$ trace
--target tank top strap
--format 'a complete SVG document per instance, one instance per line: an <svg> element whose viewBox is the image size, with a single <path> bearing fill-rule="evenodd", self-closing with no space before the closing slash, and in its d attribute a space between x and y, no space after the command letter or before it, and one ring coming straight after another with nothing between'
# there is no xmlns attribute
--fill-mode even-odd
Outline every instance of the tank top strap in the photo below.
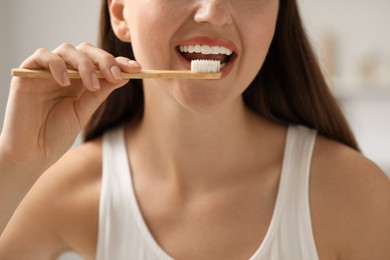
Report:
<svg viewBox="0 0 390 260"><path fill-rule="evenodd" d="M295 201L297 202L307 204L308 200L310 170L312 157L316 136L316 131L302 126L290 126L288 130L283 163L282 170L281 182L280 184L285 192L286 193L300 199Z"/></svg>
<svg viewBox="0 0 390 260"><path fill-rule="evenodd" d="M102 180L99 210L99 223L98 232L97 251L96 255L98 260L109 259L123 259L123 255L127 255L128 246L124 243L127 243L129 234L123 231L132 229L131 225L131 221L128 221L128 217L132 214L129 199L131 197L130 176L130 170L127 164L128 160L127 155L126 145L124 141L124 131L122 127L106 132L103 137Z"/></svg>
<svg viewBox="0 0 390 260"><path fill-rule="evenodd" d="M311 223L309 200L309 180L311 159L317 131L301 126L292 125L288 127L281 173L277 197L270 225L262 243L255 254L249 259L254 260L277 260L281 259L302 260L319 260L314 240Z"/></svg>
<svg viewBox="0 0 390 260"><path fill-rule="evenodd" d="M310 177L312 156L316 138L317 131L302 126L292 125L288 130L284 158L280 183L280 190L281 194L280 202L279 231L278 238L279 244L287 246L286 250L292 257L289 259L319 259L316 248L313 234L309 198L309 183Z"/></svg>
<svg viewBox="0 0 390 260"><path fill-rule="evenodd" d="M144 259L173 260L159 246L148 229L138 205L136 195L134 190L130 164L128 156L125 138L124 128L120 127L106 132L103 137L103 152L102 183L100 198L98 236L96 255L96 260L111 260Z"/></svg>

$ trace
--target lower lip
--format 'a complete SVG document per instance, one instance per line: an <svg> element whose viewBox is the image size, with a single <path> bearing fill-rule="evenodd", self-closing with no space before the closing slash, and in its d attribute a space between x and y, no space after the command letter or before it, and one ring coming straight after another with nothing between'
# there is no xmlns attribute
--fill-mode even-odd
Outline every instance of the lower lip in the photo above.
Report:
<svg viewBox="0 0 390 260"><path fill-rule="evenodd" d="M232 69L236 59L236 57L231 57L231 58L227 64L222 68L221 68L220 72L222 73L222 78L228 75ZM181 53L177 51L177 53L181 62L187 70L191 70L191 63L180 54Z"/></svg>

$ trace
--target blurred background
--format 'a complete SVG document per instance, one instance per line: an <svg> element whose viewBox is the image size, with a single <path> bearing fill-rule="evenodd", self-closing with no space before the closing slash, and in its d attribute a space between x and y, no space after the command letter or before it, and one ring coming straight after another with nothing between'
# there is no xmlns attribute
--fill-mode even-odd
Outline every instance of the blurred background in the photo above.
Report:
<svg viewBox="0 0 390 260"><path fill-rule="evenodd" d="M298 0L305 25L332 89L344 111L355 133L364 154L375 162L386 172L390 175L390 0ZM42 0L28 1L18 0L0 2L0 32L2 36L0 42L0 129L2 125L8 94L11 68L16 67L39 47L53 49L63 42L68 42L76 45L81 42L86 41L96 44L100 2L96 0L70 0L64 1ZM63 260L78 259L69 255L61 258Z"/></svg>
<svg viewBox="0 0 390 260"><path fill-rule="evenodd" d="M390 0L345 0L341 1L331 0L324 1L320 0L298 0L305 25L329 82L333 92L339 101L356 136L364 154L378 164L390 176Z"/></svg>

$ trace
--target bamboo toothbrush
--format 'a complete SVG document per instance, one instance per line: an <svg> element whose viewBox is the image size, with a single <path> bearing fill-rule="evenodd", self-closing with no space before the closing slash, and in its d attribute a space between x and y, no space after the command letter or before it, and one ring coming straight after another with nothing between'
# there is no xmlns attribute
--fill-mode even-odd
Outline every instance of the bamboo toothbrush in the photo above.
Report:
<svg viewBox="0 0 390 260"><path fill-rule="evenodd" d="M155 78L175 78L198 79L220 79L222 75L220 71L221 66L220 61L212 60L191 60L191 70L142 70L141 72L133 73L128 73L122 72L123 79L132 79ZM50 78L52 77L50 72L46 70L38 70L19 68L14 68L11 72L12 76L20 77L33 78ZM68 69L67 71L70 78L80 78L79 72L75 70ZM96 72L98 78L104 78L103 74L98 70Z"/></svg>

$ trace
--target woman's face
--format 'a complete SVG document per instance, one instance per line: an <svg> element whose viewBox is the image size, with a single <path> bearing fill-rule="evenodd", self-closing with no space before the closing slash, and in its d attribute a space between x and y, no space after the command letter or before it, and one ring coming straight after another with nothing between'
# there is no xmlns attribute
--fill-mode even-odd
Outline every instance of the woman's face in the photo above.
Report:
<svg viewBox="0 0 390 260"><path fill-rule="evenodd" d="M175 70L190 69L190 59L219 59L224 65L222 71L224 77L220 80L164 80L143 82L146 86L150 84L158 84L160 89L186 107L200 111L208 111L219 108L225 104L238 99L257 74L264 61L274 34L280 0L123 0L123 18L128 28L129 40L132 44L135 56L145 69L166 69Z"/></svg>

